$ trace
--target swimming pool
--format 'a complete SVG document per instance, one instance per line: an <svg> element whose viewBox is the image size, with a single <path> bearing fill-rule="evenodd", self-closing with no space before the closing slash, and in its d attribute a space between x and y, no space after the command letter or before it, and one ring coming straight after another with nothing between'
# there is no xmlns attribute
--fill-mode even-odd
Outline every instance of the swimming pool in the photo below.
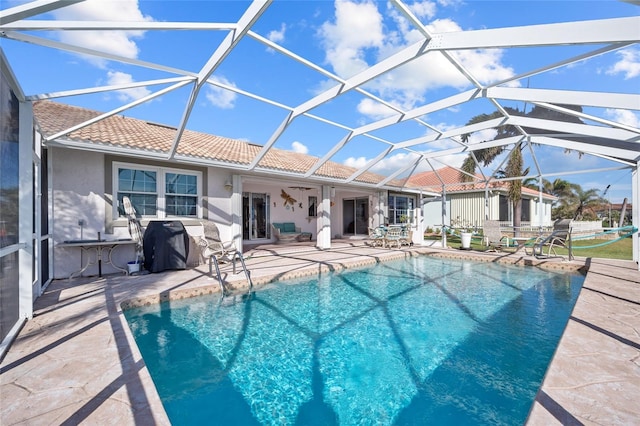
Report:
<svg viewBox="0 0 640 426"><path fill-rule="evenodd" d="M536 269L419 256L415 258L378 264L374 267L302 280L274 283L246 298L219 304L217 295L167 302L154 306L125 310L125 314L172 424L355 424L523 424L584 280L581 275L553 273Z"/></svg>

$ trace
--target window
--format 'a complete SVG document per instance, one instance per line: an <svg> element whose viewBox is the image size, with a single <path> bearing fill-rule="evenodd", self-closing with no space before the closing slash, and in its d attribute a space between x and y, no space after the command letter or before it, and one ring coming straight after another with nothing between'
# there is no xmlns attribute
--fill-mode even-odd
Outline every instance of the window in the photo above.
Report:
<svg viewBox="0 0 640 426"><path fill-rule="evenodd" d="M398 195L389 195L388 211L389 215L388 220L390 225L407 223L412 224L414 220L414 209L415 201L413 197L410 197Z"/></svg>
<svg viewBox="0 0 640 426"><path fill-rule="evenodd" d="M317 196L309 196L308 201L308 217L317 217Z"/></svg>
<svg viewBox="0 0 640 426"><path fill-rule="evenodd" d="M177 216L197 216L197 201L198 197L197 190L197 177L192 175L173 173L166 173L166 187L165 191L166 197L166 210L168 215Z"/></svg>
<svg viewBox="0 0 640 426"><path fill-rule="evenodd" d="M509 203L510 205L508 198L504 195L500 194L502 195L499 195L499 220L502 221L509 221Z"/></svg>
<svg viewBox="0 0 640 426"><path fill-rule="evenodd" d="M114 191L117 195L118 216L125 216L122 207L123 196L129 197L134 207L139 214L145 217L154 217L161 218L173 216L199 217L198 201L201 191L201 173L188 171L151 167L121 163L114 163Z"/></svg>

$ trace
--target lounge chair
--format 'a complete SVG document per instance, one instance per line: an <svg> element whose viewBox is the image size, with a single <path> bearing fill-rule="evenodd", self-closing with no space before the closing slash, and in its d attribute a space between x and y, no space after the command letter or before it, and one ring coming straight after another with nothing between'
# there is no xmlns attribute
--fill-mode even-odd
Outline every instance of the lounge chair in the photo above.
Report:
<svg viewBox="0 0 640 426"><path fill-rule="evenodd" d="M383 228L379 227L375 228L368 227L369 233L369 244L373 247L378 247L378 246L382 247L384 244L384 237L385 233Z"/></svg>
<svg viewBox="0 0 640 426"><path fill-rule="evenodd" d="M569 255L569 260L573 260L571 241L571 233L572 219L559 219L554 222L553 230L550 235L538 237L532 247L532 254L537 258L558 257L558 256L555 250L558 247L567 248Z"/></svg>
<svg viewBox="0 0 640 426"><path fill-rule="evenodd" d="M508 240L506 236L502 235L500 228L499 221L493 220L485 220L483 227L483 233L485 240L485 242L488 247L488 251L501 251L503 247L508 247Z"/></svg>
<svg viewBox="0 0 640 426"><path fill-rule="evenodd" d="M240 251L236 249L233 241L222 241L220 235L217 225L211 221L202 221L203 233L198 242L198 246L200 247L202 256L205 260L208 259L209 269L209 274L213 279L213 266L215 266L217 277L221 288L222 294L224 297L225 291L221 276L219 265L220 262L233 262L233 273L236 274L236 260L240 260L244 272L251 289L252 283L249 271L246 268L244 257Z"/></svg>

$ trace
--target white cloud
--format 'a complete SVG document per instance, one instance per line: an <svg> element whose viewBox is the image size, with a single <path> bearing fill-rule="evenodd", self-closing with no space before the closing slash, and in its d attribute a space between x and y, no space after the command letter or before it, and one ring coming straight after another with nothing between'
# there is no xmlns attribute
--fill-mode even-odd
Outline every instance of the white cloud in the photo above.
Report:
<svg viewBox="0 0 640 426"><path fill-rule="evenodd" d="M624 79L629 79L640 76L640 50L630 48L621 50L615 53L621 59L608 69L607 69L606 73L610 75L624 74Z"/></svg>
<svg viewBox="0 0 640 426"><path fill-rule="evenodd" d="M419 1L409 5L409 9L414 13L417 18L426 18L431 19L435 16L436 12L436 3L429 1L423 1L421 2Z"/></svg>
<svg viewBox="0 0 640 426"><path fill-rule="evenodd" d="M387 176L403 168L412 163L417 158L418 154L407 152L396 153L381 160L369 169L372 172ZM424 153L444 150L451 148L459 147L460 144L448 138L446 139L440 139L427 143L413 147L414 150ZM432 165L436 168L443 167L447 165L454 167L461 167L464 160L468 154L464 152L456 154L452 154L436 157L431 160ZM494 139L497 134L496 129L484 129L484 130L472 133L469 139L469 144L474 144L485 141ZM363 157L350 157L343 161L345 165L359 169L365 166L372 159ZM413 173L418 173L423 171L430 170L430 166L425 161L421 161ZM448 125L441 123L435 127L443 132L460 126L455 125ZM494 161L493 166L501 163L498 161ZM424 134L430 134L434 132L429 130ZM502 154L501 160L507 154Z"/></svg>
<svg viewBox="0 0 640 426"><path fill-rule="evenodd" d="M415 161L418 155L411 153L407 153L401 152L382 159L370 168L369 171L383 175L388 175L399 170L400 169L406 167L411 162ZM343 161L344 165L359 169L365 166L370 160L365 157L350 157Z"/></svg>
<svg viewBox="0 0 640 426"><path fill-rule="evenodd" d="M365 157L349 157L343 161L343 164L350 167L355 167L353 168L359 169L365 166L369 160Z"/></svg>
<svg viewBox="0 0 640 426"><path fill-rule="evenodd" d="M308 153L308 147L304 145L304 144L298 141L294 141L291 146L292 146L293 151L297 153L306 154Z"/></svg>
<svg viewBox="0 0 640 426"><path fill-rule="evenodd" d="M333 68L336 73L343 78L347 78L368 67L367 61L365 59L366 50L382 46L384 38L382 23L382 17L373 3L354 3L346 1L335 1L335 23L325 22L319 30L325 49L326 60Z"/></svg>
<svg viewBox="0 0 640 426"><path fill-rule="evenodd" d="M369 98L365 98L358 104L357 109L361 114L372 118L376 120L382 119L391 116L399 113L385 105L375 101Z"/></svg>
<svg viewBox="0 0 640 426"><path fill-rule="evenodd" d="M121 22L126 21L153 21L151 17L143 15L138 6L138 0L121 0L117 1L103 0L87 0L87 1L56 10L52 12L57 20L73 20L88 21L92 20ZM58 38L63 42L74 45L130 58L138 58L139 49L134 39L144 36L144 31L61 31ZM106 60L100 57L82 56L90 62L102 68L106 67Z"/></svg>
<svg viewBox="0 0 640 426"><path fill-rule="evenodd" d="M115 91L119 100L123 102L128 102L142 98L152 93L145 87L138 87L135 88L119 90ZM130 74L117 71L108 71L107 76L108 85L123 85L135 82Z"/></svg>
<svg viewBox="0 0 640 426"><path fill-rule="evenodd" d="M338 75L347 78L365 69L371 65L424 38L420 32L408 23L405 17L392 8L386 12L394 22L384 22L382 14L377 9L377 3L354 3L347 1L335 1L335 21L325 22L319 34L323 40L326 60ZM439 52L434 51L380 76L366 85L367 89L406 110L412 109L424 102L428 91L446 87L451 87L460 90L470 86L470 81L456 69L446 57ZM503 51L498 49L461 51L455 53L458 60L476 79L485 84L505 79L514 76L514 70L502 64ZM455 22L449 19L436 19L425 25L431 34L462 31L461 27ZM433 2L412 3L412 11L419 17L432 18L437 10ZM377 119L383 116L386 108L374 107L373 103L364 100L359 107L361 114ZM388 28L392 24L396 24L396 29Z"/></svg>
<svg viewBox="0 0 640 426"><path fill-rule="evenodd" d="M235 107L235 101L238 95L234 92L214 85L207 85L206 98L212 105L222 109L231 109ZM210 79L224 85L236 87L236 85L223 77L212 76Z"/></svg>
<svg viewBox="0 0 640 426"><path fill-rule="evenodd" d="M614 109L605 109L605 116L609 118L613 121L633 127L640 128L640 116L632 111L628 110Z"/></svg>
<svg viewBox="0 0 640 426"><path fill-rule="evenodd" d="M270 31L267 35L267 38L271 41L275 43L280 43L284 41L285 37L286 28L286 24L282 22L280 30L274 30Z"/></svg>

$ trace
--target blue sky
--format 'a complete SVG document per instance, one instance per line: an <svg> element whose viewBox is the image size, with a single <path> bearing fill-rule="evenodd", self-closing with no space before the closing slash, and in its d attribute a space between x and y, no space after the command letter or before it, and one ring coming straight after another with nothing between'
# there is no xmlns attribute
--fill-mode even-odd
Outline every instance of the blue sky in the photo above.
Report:
<svg viewBox="0 0 640 426"><path fill-rule="evenodd" d="M347 78L418 40L421 35L387 2L275 1L251 30L340 77ZM407 2L414 14L433 32L454 31L631 16L639 14L640 6L618 1L470 1L442 0ZM170 73L58 51L3 39L2 47L26 95L170 77ZM216 80L293 108L334 84L329 78L246 37L213 74ZM197 73L227 33L223 31L140 31L100 33L85 31L67 32L39 32L35 35ZM250 3L242 1L110 1L90 0L35 19L136 21L236 22ZM287 111L213 86L201 91L187 128L265 145ZM524 87L640 93L640 48L636 45L554 70L513 84ZM369 83L365 89L407 110L471 88L469 82L439 56L427 54L423 60L404 66ZM458 52L459 60L483 83L498 81L592 49L588 47L557 47ZM303 117L295 121L275 144L279 148L304 152L321 157L345 135L345 130ZM311 111L315 115L353 128L389 116L389 109L357 93L350 92ZM171 125L178 125L189 90L184 88L130 110L125 115ZM578 153L563 154L561 150L541 147L534 149L545 173L562 173L576 169L613 167L612 163L593 157L578 159ZM613 203L631 195L630 171L581 174L558 177L579 183L586 189L611 187L607 194ZM56 100L106 112L165 86L155 86L124 91L63 98ZM491 113L495 108L484 99L432 114L422 119L440 129L457 128L479 113ZM382 151L386 145L373 139L358 136L331 159L358 168ZM395 143L428 133L422 125L409 123L375 132L375 136ZM599 110L585 112L640 128L639 111ZM387 175L408 163L409 153L393 152L371 171ZM445 159L458 167L462 156ZM3 9L19 3L4 0ZM521 109L526 105L503 103Z"/></svg>

